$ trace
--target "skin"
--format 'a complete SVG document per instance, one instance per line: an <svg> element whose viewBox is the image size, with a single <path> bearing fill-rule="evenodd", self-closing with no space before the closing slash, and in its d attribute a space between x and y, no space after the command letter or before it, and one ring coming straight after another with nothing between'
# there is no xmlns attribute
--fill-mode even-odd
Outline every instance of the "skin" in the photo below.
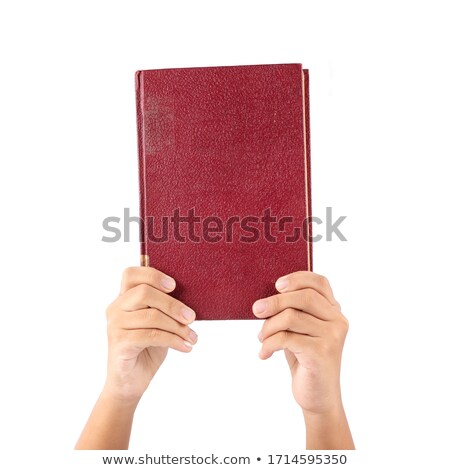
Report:
<svg viewBox="0 0 450 470"><path fill-rule="evenodd" d="M175 280L154 268L146 267L135 267L124 270L120 293L116 300L107 307L108 341L108 362L106 382L76 445L76 449L128 449L134 413L141 398L166 356L169 348L185 353L190 352L197 341L197 335L189 326L195 319L195 311L169 295L175 287ZM296 272L280 278L275 285L279 294L257 301L253 306L253 314L264 321L259 337L262 345L259 357L267 361L275 351L284 350L292 376L292 390L295 399L302 409L306 428L306 449L353 449L354 446L342 403L339 378L342 352L348 325L325 277L309 272Z"/></svg>
<svg viewBox="0 0 450 470"><path fill-rule="evenodd" d="M295 399L302 409L306 428L306 449L355 449L342 402L340 386L340 369L343 346L348 329L348 324L326 278L311 272L295 272L279 279L275 284L279 294L257 301L253 306L253 313L259 318L265 319L259 338L263 345L258 356L264 360L270 358L275 351L283 350L292 375L292 391Z"/></svg>

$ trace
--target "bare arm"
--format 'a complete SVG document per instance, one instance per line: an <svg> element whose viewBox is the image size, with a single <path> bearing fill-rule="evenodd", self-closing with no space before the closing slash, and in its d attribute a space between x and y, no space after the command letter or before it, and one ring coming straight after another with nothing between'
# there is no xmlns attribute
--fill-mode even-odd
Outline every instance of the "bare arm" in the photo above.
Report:
<svg viewBox="0 0 450 470"><path fill-rule="evenodd" d="M99 450L112 449L127 449L129 444L132 424L137 402L133 401L127 402L110 395L105 391L103 391L97 401L81 435L76 445L76 449L82 450L83 449Z"/></svg>
<svg viewBox="0 0 450 470"><path fill-rule="evenodd" d="M355 448L350 430L342 403L338 403L336 408L325 413L313 413L303 412L304 416L306 431L306 449L319 450L325 449L330 450L335 449L350 450Z"/></svg>
<svg viewBox="0 0 450 470"><path fill-rule="evenodd" d="M335 299L327 279L314 273L302 271L290 274L279 279L276 284L279 294L257 301L253 306L253 312L257 317L265 319L259 338L262 343L260 354L261 359L269 359L275 351L284 350L292 377L292 390L295 399L302 409L306 428L306 449L354 449L354 445L342 402L340 383L340 371L342 351L348 328L348 322L341 312L339 303Z"/></svg>
<svg viewBox="0 0 450 470"><path fill-rule="evenodd" d="M108 370L106 383L76 445L76 449L127 449L129 442L134 413L140 399L165 358L169 347L181 352L190 352L197 339L195 332L188 326L195 318L195 313L181 302L168 295L175 287L175 281L161 272L149 267L127 268L124 273L120 296L107 308L108 332Z"/></svg>

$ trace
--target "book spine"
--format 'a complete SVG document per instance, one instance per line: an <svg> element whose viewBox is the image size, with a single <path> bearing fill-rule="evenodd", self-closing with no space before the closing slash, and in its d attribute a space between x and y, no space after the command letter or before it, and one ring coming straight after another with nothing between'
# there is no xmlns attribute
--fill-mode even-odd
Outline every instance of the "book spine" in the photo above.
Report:
<svg viewBox="0 0 450 470"><path fill-rule="evenodd" d="M311 154L310 131L310 109L309 86L309 71L305 68L303 72L305 104L304 114L305 122L306 159L307 167L306 177L307 179L307 194L308 206L307 211L309 215L308 226L308 239L309 261L309 270L313 271L313 244L312 239L313 235L312 230L312 222L311 218L312 214L311 185Z"/></svg>
<svg viewBox="0 0 450 470"><path fill-rule="evenodd" d="M145 175L145 162L144 133L143 127L144 123L142 98L143 86L143 71L137 71L135 75L136 110L137 134L138 158L139 186L139 202L140 224L139 240L140 242L140 262L141 266L148 266L149 262L146 245L145 228Z"/></svg>

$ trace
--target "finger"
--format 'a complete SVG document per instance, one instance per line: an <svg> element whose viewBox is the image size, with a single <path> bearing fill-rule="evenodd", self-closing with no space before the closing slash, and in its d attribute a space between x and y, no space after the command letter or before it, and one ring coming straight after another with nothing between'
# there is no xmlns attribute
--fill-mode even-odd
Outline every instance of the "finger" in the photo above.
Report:
<svg viewBox="0 0 450 470"><path fill-rule="evenodd" d="M288 308L280 313L269 318L264 323L262 329L258 337L261 341L281 331L289 331L314 337L324 336L327 323L309 314L292 308Z"/></svg>
<svg viewBox="0 0 450 470"><path fill-rule="evenodd" d="M149 347L168 347L183 352L188 352L192 350L192 344L185 340L179 336L169 332L157 329L137 329L135 330L126 330L126 341L130 347L142 350Z"/></svg>
<svg viewBox="0 0 450 470"><path fill-rule="evenodd" d="M262 359L270 358L274 352L281 350L288 350L295 354L300 354L305 353L309 354L313 351L314 343L317 339L312 337L298 334L286 331L281 331L269 337L262 343L262 347L258 356Z"/></svg>
<svg viewBox="0 0 450 470"><path fill-rule="evenodd" d="M176 282L173 278L154 268L150 267L129 267L123 272L121 287L121 294L141 284L147 284L164 292L172 292L176 286Z"/></svg>
<svg viewBox="0 0 450 470"><path fill-rule="evenodd" d="M124 293L118 300L118 304L123 310L130 311L151 308L155 308L163 312L175 320L185 324L191 323L195 318L195 312L180 301L169 295L160 291L153 287L146 284L140 284Z"/></svg>
<svg viewBox="0 0 450 470"><path fill-rule="evenodd" d="M331 320L335 315L334 309L336 308L323 296L316 291L310 288L306 288L299 290L275 295L259 300L253 304L253 313L259 318L267 318L277 314L288 308L292 308L306 312L322 320Z"/></svg>
<svg viewBox="0 0 450 470"><path fill-rule="evenodd" d="M159 329L177 335L193 344L195 344L197 340L197 334L190 328L186 325L180 323L156 308L148 308L129 312L123 312L119 321L118 326L124 329L130 330L137 329Z"/></svg>
<svg viewBox="0 0 450 470"><path fill-rule="evenodd" d="M309 271L298 271L279 278L275 284L277 290L282 293L289 292L306 288L312 288L324 296L331 304L338 304L333 294L330 284L326 277Z"/></svg>

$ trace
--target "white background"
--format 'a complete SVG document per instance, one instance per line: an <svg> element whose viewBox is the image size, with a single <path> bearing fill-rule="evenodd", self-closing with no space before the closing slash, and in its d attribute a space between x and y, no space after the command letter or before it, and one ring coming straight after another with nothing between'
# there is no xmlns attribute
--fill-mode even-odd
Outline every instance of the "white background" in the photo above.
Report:
<svg viewBox="0 0 450 470"><path fill-rule="evenodd" d="M336 215L348 215L341 227L349 242L321 242L314 245L314 270L327 276L351 324L343 359L342 383L344 400L362 469L371 468L384 459L383 468L405 468L415 462L427 462L430 468L444 468L443 459L449 436L449 282L449 145L450 71L448 59L449 30L445 2L162 1L110 1L70 2L28 1L2 2L0 9L0 117L1 265L0 388L1 460L11 468L64 468L55 458L75 459L73 447L104 382L106 354L105 308L117 295L122 269L140 261L136 230L131 243L102 243L102 218L122 215L124 206L137 216L138 204L134 79L136 69L301 62L310 70L311 99L313 213L322 218L330 205ZM291 396L289 372L281 352L266 362L258 359L260 321L195 323L200 342L188 356L172 351L137 409L131 442L132 455L166 452L173 454L264 455L271 453L297 453L305 447L301 412ZM97 454L76 468L101 468Z"/></svg>

